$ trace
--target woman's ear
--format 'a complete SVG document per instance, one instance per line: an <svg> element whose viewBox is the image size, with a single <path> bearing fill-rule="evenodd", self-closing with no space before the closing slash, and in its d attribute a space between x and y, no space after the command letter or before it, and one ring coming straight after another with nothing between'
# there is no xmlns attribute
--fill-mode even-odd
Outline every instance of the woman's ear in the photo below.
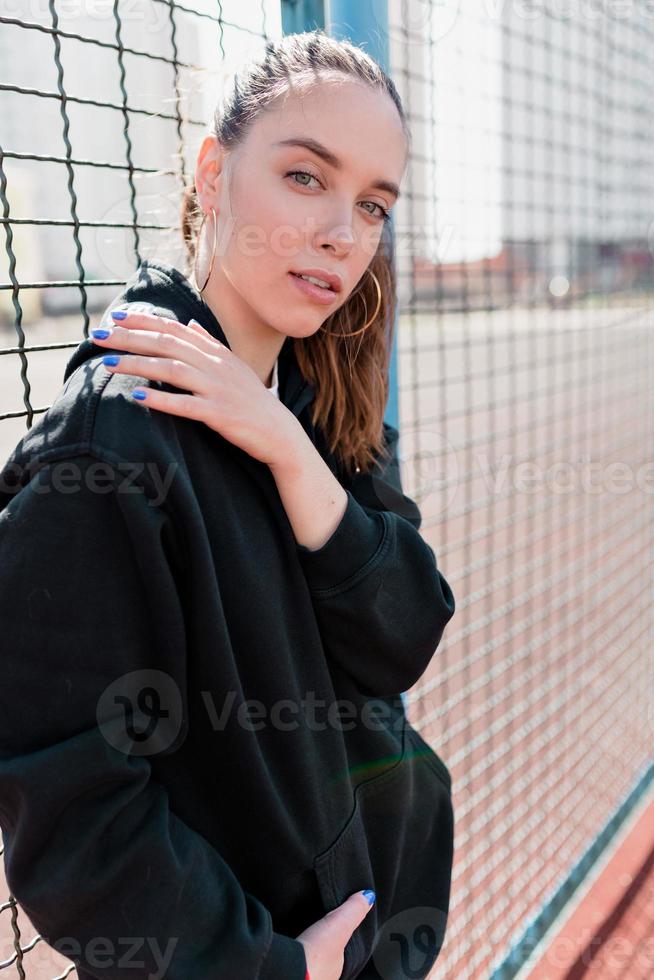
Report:
<svg viewBox="0 0 654 980"><path fill-rule="evenodd" d="M203 138L196 162L194 178L198 202L202 210L206 211L211 204L217 211L217 203L220 198L225 157L225 152L216 135L211 133Z"/></svg>

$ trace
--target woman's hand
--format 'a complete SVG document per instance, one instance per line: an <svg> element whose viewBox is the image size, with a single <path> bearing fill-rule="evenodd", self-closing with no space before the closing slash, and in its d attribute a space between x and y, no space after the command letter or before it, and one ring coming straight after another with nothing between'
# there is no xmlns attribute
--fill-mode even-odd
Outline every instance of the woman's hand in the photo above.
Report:
<svg viewBox="0 0 654 980"><path fill-rule="evenodd" d="M327 914L295 938L304 945L307 968L311 980L340 980L344 964L344 948L350 938L372 907L365 896L369 895L374 903L374 893L368 891L353 893L339 906Z"/></svg>
<svg viewBox="0 0 654 980"><path fill-rule="evenodd" d="M134 390L144 394L143 403L148 407L202 422L259 461L271 465L283 459L297 433L297 421L284 405L267 390L253 370L231 350L194 321L188 325L152 314L122 310L115 326L92 331L93 343L132 352L126 356L120 356L117 364L104 362L108 371L134 375L169 383L192 394L185 394L161 391L151 387ZM108 337L101 336L109 329Z"/></svg>

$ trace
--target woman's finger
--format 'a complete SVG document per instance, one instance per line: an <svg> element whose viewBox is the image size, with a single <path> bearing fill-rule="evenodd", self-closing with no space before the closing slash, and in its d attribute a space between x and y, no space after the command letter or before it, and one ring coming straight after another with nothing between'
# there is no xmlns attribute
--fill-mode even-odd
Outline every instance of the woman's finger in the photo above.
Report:
<svg viewBox="0 0 654 980"><path fill-rule="evenodd" d="M137 328L144 331L162 332L186 342L209 354L223 352L229 349L221 341L214 337L196 321L192 321L187 325L173 319L152 314L126 310L113 310L111 314L112 320L118 325L127 329Z"/></svg>
<svg viewBox="0 0 654 980"><path fill-rule="evenodd" d="M216 344L212 349L202 349L205 345L201 338L196 339L193 343L171 332L155 329L151 324L146 328L130 324L129 328L121 326L95 328L92 332L93 341L100 346L123 350L136 354L147 354L162 358L174 358L184 362L202 371L207 371L219 361L221 352L227 350L222 344L220 349Z"/></svg>
<svg viewBox="0 0 654 980"><path fill-rule="evenodd" d="M112 373L119 373L136 376L169 383L179 388L201 395L206 395L210 387L209 379L203 372L185 362L176 359L130 355L122 355L108 354L103 359L104 366Z"/></svg>
<svg viewBox="0 0 654 980"><path fill-rule="evenodd" d="M206 423L210 415L210 406L206 399L200 396L177 393L165 392L155 388L135 388L132 392L133 399L141 403L146 407L178 416Z"/></svg>

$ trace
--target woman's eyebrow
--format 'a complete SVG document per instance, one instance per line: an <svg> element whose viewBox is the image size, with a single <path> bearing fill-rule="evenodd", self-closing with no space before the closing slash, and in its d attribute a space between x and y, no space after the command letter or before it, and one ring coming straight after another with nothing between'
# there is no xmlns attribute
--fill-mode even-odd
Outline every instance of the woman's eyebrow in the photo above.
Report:
<svg viewBox="0 0 654 980"><path fill-rule="evenodd" d="M342 161L330 150L318 141L310 137L300 137L291 137L272 144L274 146L297 146L304 147L323 159L328 165L337 170L342 169ZM398 185L393 182L382 179L380 179L369 185L376 189L384 190L392 194L397 201L401 195Z"/></svg>

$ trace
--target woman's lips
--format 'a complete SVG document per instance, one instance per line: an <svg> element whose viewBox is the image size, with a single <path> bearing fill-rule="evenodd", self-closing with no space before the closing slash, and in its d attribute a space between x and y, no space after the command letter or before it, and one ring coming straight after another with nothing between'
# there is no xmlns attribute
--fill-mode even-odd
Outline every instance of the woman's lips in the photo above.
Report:
<svg viewBox="0 0 654 980"><path fill-rule="evenodd" d="M331 305L334 301L337 295L331 288L326 288L318 286L294 274L289 272L288 275L298 289L308 297L324 305Z"/></svg>

